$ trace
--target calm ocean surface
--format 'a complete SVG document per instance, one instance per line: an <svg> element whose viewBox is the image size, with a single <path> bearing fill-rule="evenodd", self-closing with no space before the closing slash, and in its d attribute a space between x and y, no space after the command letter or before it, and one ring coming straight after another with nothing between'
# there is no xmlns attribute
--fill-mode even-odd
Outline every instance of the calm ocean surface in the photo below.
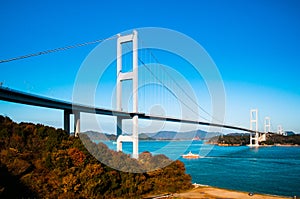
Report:
<svg viewBox="0 0 300 199"><path fill-rule="evenodd" d="M187 171L192 177L192 181L195 183L242 191L261 193L276 195L294 196L295 195L300 196L300 147L289 147L279 146L252 148L246 146L234 147L222 147L204 144L200 141L139 141L139 151L149 151L155 154L164 154L173 160L178 159L184 162ZM205 157L199 159L189 160L181 158L180 155L190 152L197 153ZM124 143L123 148L124 152L131 153L132 143ZM110 148L115 150L117 146L110 142L105 142Z"/></svg>

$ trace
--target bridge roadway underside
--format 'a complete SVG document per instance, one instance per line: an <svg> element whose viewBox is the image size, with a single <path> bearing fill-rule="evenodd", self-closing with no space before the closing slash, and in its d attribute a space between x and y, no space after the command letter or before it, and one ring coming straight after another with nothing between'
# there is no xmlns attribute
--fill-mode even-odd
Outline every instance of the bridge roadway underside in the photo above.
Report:
<svg viewBox="0 0 300 199"><path fill-rule="evenodd" d="M95 114L113 116L119 117L123 119L127 119L131 118L135 115L138 115L138 118L142 119L151 120L156 120L169 122L184 123L194 124L199 125L219 127L224 128L243 131L251 133L255 133L255 131L245 128L228 125L207 122L203 122L194 120L190 120L174 118L166 116L156 116L146 115L143 113L132 113L120 111L116 111L107 109L99 108L77 104L73 104L73 103L55 99L27 93L7 88L0 87L0 100L22 104L42 107L63 110L64 112L64 130L70 133L70 115L74 113L74 131L76 136L80 131L80 112Z"/></svg>

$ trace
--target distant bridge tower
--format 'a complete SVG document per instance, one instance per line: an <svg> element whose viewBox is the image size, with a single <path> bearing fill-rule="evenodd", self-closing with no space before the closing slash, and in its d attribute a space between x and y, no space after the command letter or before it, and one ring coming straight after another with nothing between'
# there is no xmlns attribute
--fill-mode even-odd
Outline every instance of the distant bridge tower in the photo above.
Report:
<svg viewBox="0 0 300 199"><path fill-rule="evenodd" d="M267 133L271 132L271 128L270 117L265 117L264 130L265 133Z"/></svg>
<svg viewBox="0 0 300 199"><path fill-rule="evenodd" d="M249 146L259 146L258 139L259 139L258 126L258 109L251 109L250 112L250 130L256 131L254 132L256 133L252 132L250 134L250 142ZM254 145L253 143L254 140Z"/></svg>
<svg viewBox="0 0 300 199"><path fill-rule="evenodd" d="M263 133L259 136L259 140L260 142L262 141L266 141L266 134L270 132L271 132L271 128L270 117L265 117L264 126L264 133Z"/></svg>
<svg viewBox="0 0 300 199"><path fill-rule="evenodd" d="M116 99L117 107L116 107L118 111L122 111L122 82L128 80L132 80L133 86L133 107L132 120L133 124L132 131L132 136L126 136L122 135L122 119L132 119L130 118L126 118L119 116L117 118L117 151L122 151L122 142L133 142L133 152L132 157L138 159L138 114L137 116L138 110L138 46L137 31L134 30L132 34L124 35L125 36L118 35L117 44L117 86L116 91L117 89ZM122 72L122 44L127 43L132 41L133 52L132 71L128 72Z"/></svg>
<svg viewBox="0 0 300 199"><path fill-rule="evenodd" d="M280 135L283 135L284 133L283 129L281 125L278 125L277 133Z"/></svg>

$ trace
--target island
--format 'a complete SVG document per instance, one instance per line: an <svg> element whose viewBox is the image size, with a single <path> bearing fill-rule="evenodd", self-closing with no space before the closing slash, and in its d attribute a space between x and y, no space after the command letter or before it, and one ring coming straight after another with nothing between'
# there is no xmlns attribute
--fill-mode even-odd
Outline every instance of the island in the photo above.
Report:
<svg viewBox="0 0 300 199"><path fill-rule="evenodd" d="M230 134L217 136L213 137L206 142L208 144L212 144L220 146L244 146L248 145L250 141L250 137L249 134L245 133L232 133ZM266 136L266 141L264 141L260 142L260 145L271 146L275 145L278 146L299 146L300 144L300 134L297 134L291 133L287 135L281 135L274 133L267 133Z"/></svg>

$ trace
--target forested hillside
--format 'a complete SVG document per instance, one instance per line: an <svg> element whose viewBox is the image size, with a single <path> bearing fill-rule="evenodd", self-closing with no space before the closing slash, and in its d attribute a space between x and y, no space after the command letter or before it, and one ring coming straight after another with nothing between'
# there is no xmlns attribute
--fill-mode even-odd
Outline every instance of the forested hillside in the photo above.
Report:
<svg viewBox="0 0 300 199"><path fill-rule="evenodd" d="M271 145L278 145L276 144L283 145L300 145L300 135L298 134L294 134L287 136L280 135L276 134L272 134L268 133L267 135L267 139L264 143L263 141L262 144Z"/></svg>
<svg viewBox="0 0 300 199"><path fill-rule="evenodd" d="M179 161L172 162L166 157L162 155L154 156L146 152L140 155L140 160L131 159L128 155L110 150L103 144L96 145L89 140L88 136L84 135L81 139L70 136L60 129L56 129L42 125L36 125L28 123L23 123L17 124L7 117L0 116L0 198L107 198L140 198L144 195L151 194L171 192L175 192L191 188L191 177L185 173L185 168L183 163ZM87 151L81 140L87 145L99 152L98 154L111 164L122 164L124 168L130 170L133 164L135 168L139 168L141 173L122 172L111 168L100 162ZM160 162L172 163L164 168L157 168Z"/></svg>

